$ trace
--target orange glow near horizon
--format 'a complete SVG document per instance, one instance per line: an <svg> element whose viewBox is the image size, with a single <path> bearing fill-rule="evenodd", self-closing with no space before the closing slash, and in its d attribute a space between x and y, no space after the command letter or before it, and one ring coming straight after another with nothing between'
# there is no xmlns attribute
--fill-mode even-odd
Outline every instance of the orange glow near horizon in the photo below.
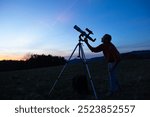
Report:
<svg viewBox="0 0 150 117"><path fill-rule="evenodd" d="M5 60L24 60L22 55L0 55L0 61Z"/></svg>
<svg viewBox="0 0 150 117"><path fill-rule="evenodd" d="M25 60L29 59L31 55L35 54L42 55L42 54L47 55L58 56L62 56L63 57L67 56L68 53L61 51L62 52L58 51L57 53L57 50L54 54L54 52L48 53L44 52L46 53L39 53L35 52L33 53L19 54L0 54L0 61L5 60Z"/></svg>

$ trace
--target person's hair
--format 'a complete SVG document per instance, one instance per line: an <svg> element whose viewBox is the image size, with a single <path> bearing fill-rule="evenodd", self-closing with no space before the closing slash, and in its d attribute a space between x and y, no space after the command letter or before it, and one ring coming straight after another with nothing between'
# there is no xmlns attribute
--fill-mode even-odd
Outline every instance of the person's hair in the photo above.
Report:
<svg viewBox="0 0 150 117"><path fill-rule="evenodd" d="M110 36L112 35L106 34L103 36L103 41L106 40L109 42L111 42L112 37Z"/></svg>

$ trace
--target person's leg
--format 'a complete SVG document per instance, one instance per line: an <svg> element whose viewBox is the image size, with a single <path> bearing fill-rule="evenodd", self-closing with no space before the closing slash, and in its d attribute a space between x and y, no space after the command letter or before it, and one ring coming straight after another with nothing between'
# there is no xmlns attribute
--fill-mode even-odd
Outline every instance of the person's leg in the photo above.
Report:
<svg viewBox="0 0 150 117"><path fill-rule="evenodd" d="M108 63L108 66L109 78L110 92L110 93L114 93L114 92L118 91L119 87L119 86L118 79L117 81L115 70L116 72L115 68L113 71L112 68L114 64L115 63Z"/></svg>

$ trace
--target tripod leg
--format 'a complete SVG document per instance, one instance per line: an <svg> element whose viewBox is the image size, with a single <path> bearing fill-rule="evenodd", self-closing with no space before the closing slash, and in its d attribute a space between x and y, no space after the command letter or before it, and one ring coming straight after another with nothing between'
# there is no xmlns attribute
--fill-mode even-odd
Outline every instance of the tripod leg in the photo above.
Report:
<svg viewBox="0 0 150 117"><path fill-rule="evenodd" d="M89 77L92 88L95 98L96 99L98 99L98 97L94 86L92 78L90 73L89 68L87 64L86 58L83 50L82 45L80 45L82 57L81 59L82 59L86 67L87 72Z"/></svg>
<svg viewBox="0 0 150 117"><path fill-rule="evenodd" d="M53 90L61 76L68 64L73 55L75 51L79 45L78 43L72 53L67 62L64 66L59 74L57 79L55 81L51 89L50 88L49 96L51 94Z"/></svg>

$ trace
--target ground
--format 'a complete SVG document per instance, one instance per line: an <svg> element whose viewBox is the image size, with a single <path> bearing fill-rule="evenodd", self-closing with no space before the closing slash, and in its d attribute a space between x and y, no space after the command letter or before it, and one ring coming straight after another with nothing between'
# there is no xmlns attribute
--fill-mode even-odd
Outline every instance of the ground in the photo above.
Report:
<svg viewBox="0 0 150 117"><path fill-rule="evenodd" d="M74 100L83 99L88 100L95 99L95 98L92 91L87 95L80 95L75 91L74 90L72 86L72 78L77 74L86 74L84 65L83 64L79 62L80 63L68 64L68 65L61 77L58 81L56 85L56 86L51 94L49 94L49 92L53 84L58 77L59 74L63 66L50 67L26 70L22 70L5 72L0 72L0 99L8 100L53 100L57 99L62 100ZM107 64L102 60L97 60L89 62L88 63L90 71L94 84L98 97L103 100L145 100L150 99L150 60L142 60L144 59L138 60L133 59L131 60L122 60L117 69L117 75L119 82L121 86L121 90L115 94L110 96L107 96L108 90L108 79ZM89 87L91 86L89 82Z"/></svg>

